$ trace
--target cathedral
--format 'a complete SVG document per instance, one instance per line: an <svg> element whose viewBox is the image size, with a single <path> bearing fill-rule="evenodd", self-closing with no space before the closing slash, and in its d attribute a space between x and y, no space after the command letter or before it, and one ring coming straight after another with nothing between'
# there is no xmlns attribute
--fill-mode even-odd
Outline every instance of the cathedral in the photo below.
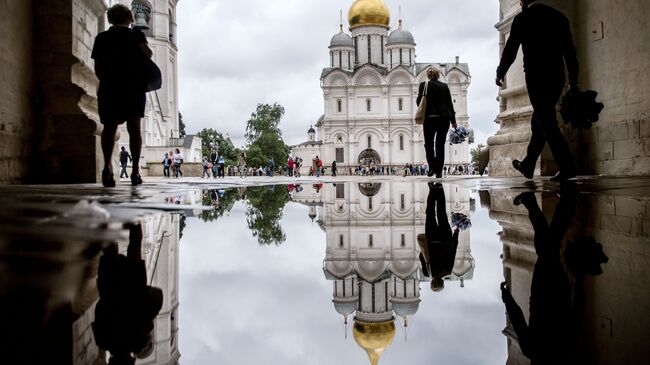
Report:
<svg viewBox="0 0 650 365"><path fill-rule="evenodd" d="M467 93L471 78L468 65L460 62L459 57L453 62L416 62L416 44L413 34L404 27L402 19L398 20L397 28L390 32L390 12L382 0L356 0L349 10L348 17L350 33L345 32L342 23L338 33L333 36L329 45L329 66L324 68L320 77L324 100L324 113L313 127L308 128L308 141L292 147L292 155L304 159L303 169L307 170L317 155L327 167L336 162L340 172L344 173L359 165L366 165L371 161L380 166L402 166L408 163L426 164L422 127L413 121L419 84L427 80L426 71L433 66L441 70L441 81L449 84L459 125L469 129L467 110ZM469 140L457 145L446 145L445 164L448 170L470 165Z"/></svg>

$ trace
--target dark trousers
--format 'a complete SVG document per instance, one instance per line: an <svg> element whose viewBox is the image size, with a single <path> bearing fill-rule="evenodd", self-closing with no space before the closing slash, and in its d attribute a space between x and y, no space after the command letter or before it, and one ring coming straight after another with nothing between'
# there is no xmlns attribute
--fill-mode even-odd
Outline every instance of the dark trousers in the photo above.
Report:
<svg viewBox="0 0 650 365"><path fill-rule="evenodd" d="M532 135L527 150L527 154L522 163L525 170L530 171L534 170L537 161L547 141L555 161L558 165L561 171L570 172L574 172L575 168L574 159L572 153L559 128L556 113L556 106L562 94L565 80L563 71L554 76L544 78L527 76L526 79L528 91L533 109L534 110L531 121L531 127Z"/></svg>
<svg viewBox="0 0 650 365"><path fill-rule="evenodd" d="M217 175L222 178L226 177L225 176L225 166L221 164L219 164L218 167L218 171Z"/></svg>
<svg viewBox="0 0 650 365"><path fill-rule="evenodd" d="M438 117L427 117L423 125L424 139L424 146L425 148L427 161L430 169L437 174L442 174L442 170L444 165L444 150L448 129L449 131L450 123L449 119Z"/></svg>
<svg viewBox="0 0 650 365"><path fill-rule="evenodd" d="M163 173L165 177L170 177L170 166L163 166Z"/></svg>
<svg viewBox="0 0 650 365"><path fill-rule="evenodd" d="M127 171L127 162L121 162L120 178L124 177L128 178L129 177Z"/></svg>

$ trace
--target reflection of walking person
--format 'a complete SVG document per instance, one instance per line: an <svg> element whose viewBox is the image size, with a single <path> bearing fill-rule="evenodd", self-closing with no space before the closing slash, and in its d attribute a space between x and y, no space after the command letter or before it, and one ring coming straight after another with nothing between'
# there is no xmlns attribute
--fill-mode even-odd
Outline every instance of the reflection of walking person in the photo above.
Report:
<svg viewBox="0 0 650 365"><path fill-rule="evenodd" d="M139 72L139 67L145 58L151 58L152 52L147 43L145 35L138 29L128 28L134 21L133 15L128 7L118 4L111 7L108 11L108 19L112 26L106 31L101 33L96 37L91 57L95 60L95 73L100 81L97 93L100 120L103 125L101 141L104 158L104 168L102 172L102 184L107 187L114 187L115 183L111 167L111 160L118 125L126 122L130 141L130 148L133 158L131 181L133 186L143 184L139 171L139 164L142 141L140 127L140 119L144 116L146 84Z"/></svg>
<svg viewBox="0 0 650 365"><path fill-rule="evenodd" d="M126 150L124 146L122 146L121 149L119 158L120 162L121 169L120 174L120 178L124 177L128 178L129 177L126 170L127 169L127 165L129 161L132 161L132 157L130 155Z"/></svg>
<svg viewBox="0 0 650 365"><path fill-rule="evenodd" d="M534 193L528 192L519 195L515 200L516 205L523 204L528 211L530 221L534 231L534 245L537 256L531 284L529 319L527 324L523 313L510 292L506 283L501 283L502 298L505 304L508 316L516 333L521 350L533 363L572 364L581 362L572 358L578 341L584 303L584 276L588 274L595 275L600 273L600 264L608 261L602 250L602 246L598 247L599 254L595 255L582 250L589 247L576 247L577 242L566 245L564 261L561 256L563 239L573 219L577 201L577 193L574 186L562 186L560 201L556 206L550 225L538 205ZM598 271L594 270L590 272L581 270L582 267L597 267ZM573 260L577 255L570 257L569 252L576 252L583 257ZM569 276L567 269L572 273L573 283ZM589 265L579 265L589 260Z"/></svg>
<svg viewBox="0 0 650 365"><path fill-rule="evenodd" d="M446 200L442 184L437 184L429 183L429 191L427 202L425 224L425 235L419 234L417 238L421 250L420 259L423 272L425 276L431 277L431 289L436 292L444 289L444 277L448 276L452 273L458 244L459 229L457 228L452 232L446 211Z"/></svg>
<svg viewBox="0 0 650 365"><path fill-rule="evenodd" d="M527 150L527 154L523 161L513 160L513 166L527 178L532 178L536 164L545 144L548 143L554 158L561 171L550 180L559 181L576 177L576 169L571 151L559 129L556 114L556 105L562 93L565 83L565 64L568 71L570 89L577 89L578 77L578 64L568 19L562 13L536 0L522 0L523 11L514 18L510 35L504 49L500 64L497 70L496 85L502 86L505 75L516 58L519 46L522 45L526 82L531 103L534 111L531 122L532 135Z"/></svg>
<svg viewBox="0 0 650 365"><path fill-rule="evenodd" d="M456 128L455 112L450 92L447 84L438 81L440 74L440 70L432 68L427 71L428 81L420 84L419 91L416 101L418 106L424 97L426 97L426 117L423 125L424 143L427 161L430 168L428 174L429 178L435 174L437 178L441 178L444 161L445 142L450 123Z"/></svg>
<svg viewBox="0 0 650 365"><path fill-rule="evenodd" d="M141 257L142 228L139 224L130 226L129 244L126 256L119 254L117 242L110 245L104 250L99 262L97 285L100 298L95 309L95 320L92 327L96 343L98 347L111 353L109 364L135 364L135 358L144 358L150 355L154 348L153 341L154 319L161 310L163 299L163 294L160 288L147 285L147 280L145 264Z"/></svg>

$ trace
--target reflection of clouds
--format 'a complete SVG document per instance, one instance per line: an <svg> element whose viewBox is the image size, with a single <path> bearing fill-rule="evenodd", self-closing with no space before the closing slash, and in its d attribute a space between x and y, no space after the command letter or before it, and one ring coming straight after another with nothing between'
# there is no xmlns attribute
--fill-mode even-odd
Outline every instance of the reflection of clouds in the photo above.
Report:
<svg viewBox="0 0 650 365"><path fill-rule="evenodd" d="M238 201L229 215L215 222L205 223L189 218L180 247L180 351L184 362L190 364L242 364L262 362L268 364L367 364L369 358L354 342L350 335L345 339L341 316L333 308L331 283L324 278L322 268L325 246L325 233L307 217L308 208L291 202L284 208L282 223L287 235L287 241L280 246L260 246L247 228L244 205ZM501 247L496 234L498 226L490 221L482 209L472 216L472 251L477 263L473 281L464 288L449 286L442 295L423 290L419 310L409 327L408 341L404 342L402 333L398 332L389 350L382 356L382 364L430 364L435 357L437 363L470 364L497 364L505 362L505 340L501 334L504 316L498 290L502 269L499 257Z"/></svg>

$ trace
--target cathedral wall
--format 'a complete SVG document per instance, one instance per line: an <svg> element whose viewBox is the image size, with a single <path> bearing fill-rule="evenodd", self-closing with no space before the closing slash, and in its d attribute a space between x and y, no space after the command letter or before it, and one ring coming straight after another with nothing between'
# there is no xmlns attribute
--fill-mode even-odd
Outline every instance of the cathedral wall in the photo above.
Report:
<svg viewBox="0 0 650 365"><path fill-rule="evenodd" d="M0 0L0 78L2 85L0 89L0 184L9 183L19 183L25 180L30 151L29 147L33 126L32 101L33 97L32 20L32 0L19 1L9 0Z"/></svg>

